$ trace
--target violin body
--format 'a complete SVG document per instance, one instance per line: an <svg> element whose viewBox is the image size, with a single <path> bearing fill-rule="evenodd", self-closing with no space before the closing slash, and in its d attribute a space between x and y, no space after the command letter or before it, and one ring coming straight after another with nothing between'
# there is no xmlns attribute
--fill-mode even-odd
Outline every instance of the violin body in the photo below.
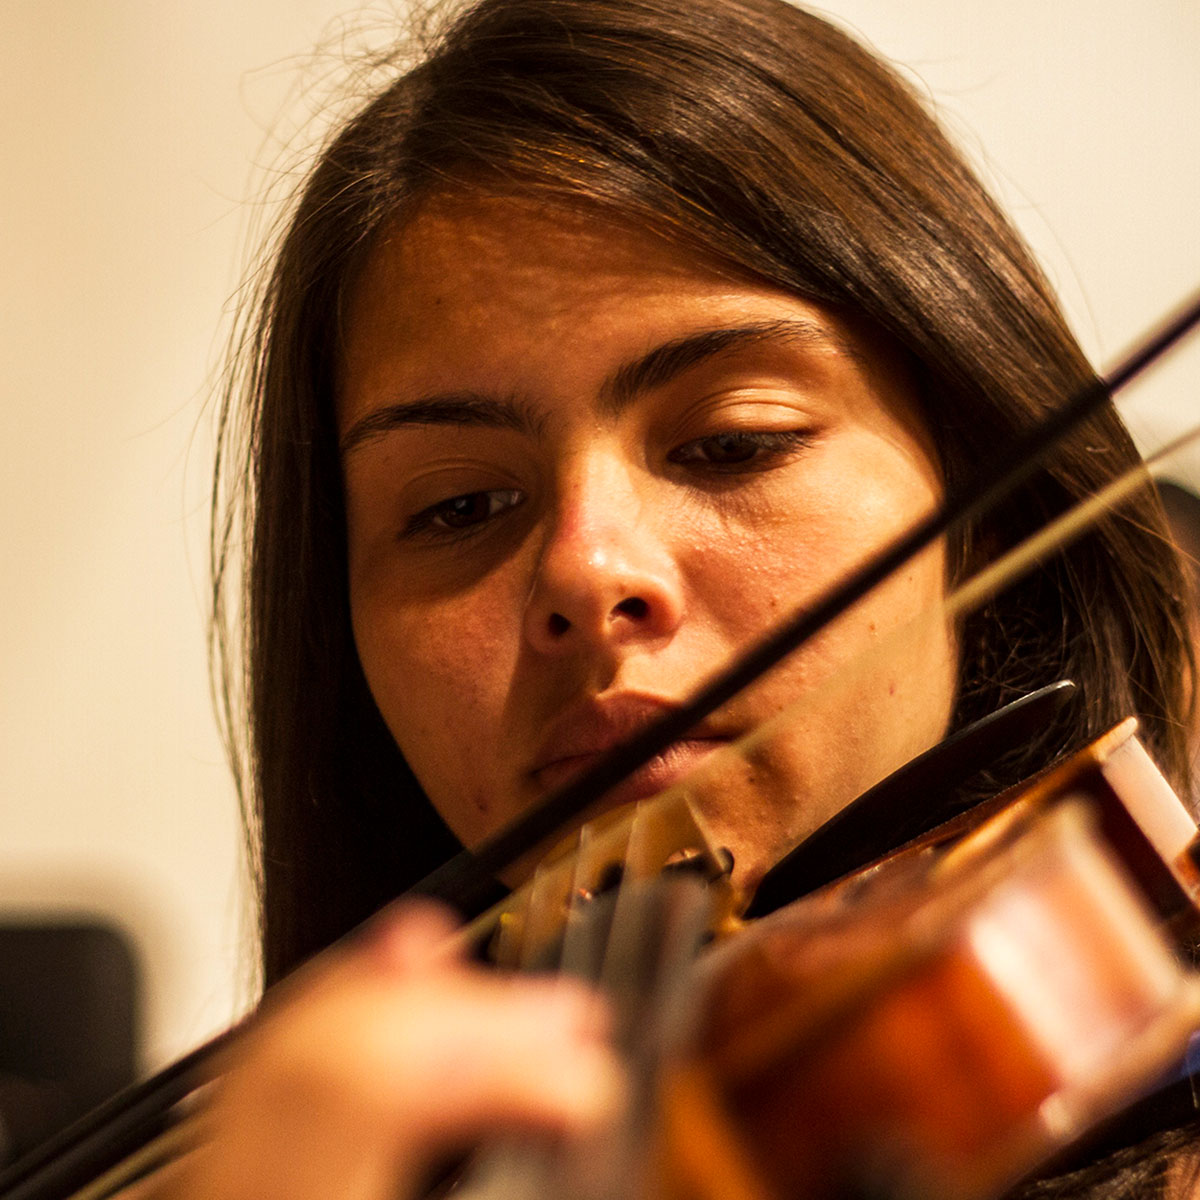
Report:
<svg viewBox="0 0 1200 1200"><path fill-rule="evenodd" d="M634 1077L646 1079L646 1029L655 1026L652 1098L638 1085L622 1151L596 1155L540 1185L574 1197L637 1193L658 1200L843 1200L870 1195L909 1200L976 1200L999 1195L1147 1090L1181 1055L1200 1018L1200 982L1180 957L1181 941L1198 928L1195 823L1152 764L1127 722L1060 767L891 856L760 921L738 927L730 912L743 901L720 890L704 917L719 943L688 967L688 987L648 1007L643 988L635 1019L617 996ZM583 838L590 849L549 868L506 907L504 957L546 962L548 944L570 945L536 923L550 910L578 922L597 893L589 885L572 904L568 877L603 878L608 852L633 850L604 926L619 941L619 910L640 911L638 943L650 945L644 916L656 860L683 857L719 870L719 856L703 845L703 830L678 799L672 817L654 822L656 846L649 855L639 823L609 816L606 834ZM678 956L680 942L661 915L681 905L659 897L654 923L663 957ZM593 963L595 979L625 975L601 954Z"/></svg>
<svg viewBox="0 0 1200 1200"><path fill-rule="evenodd" d="M747 1196L812 1198L863 1196L964 1200L997 1195L1148 1089L1180 1057L1200 1018L1200 983L1181 958L1181 939L1196 930L1195 825L1126 725L999 805L986 821L964 834L963 822L758 924L701 964L706 1005L693 1057L672 1086L693 1110L720 1114L726 1151L739 1159Z"/></svg>

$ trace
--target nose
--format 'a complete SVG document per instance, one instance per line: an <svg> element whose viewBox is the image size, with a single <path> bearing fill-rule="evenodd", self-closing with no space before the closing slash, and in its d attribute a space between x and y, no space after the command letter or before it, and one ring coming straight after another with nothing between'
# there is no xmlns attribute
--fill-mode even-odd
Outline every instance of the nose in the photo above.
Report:
<svg viewBox="0 0 1200 1200"><path fill-rule="evenodd" d="M584 648L613 650L669 638L679 626L683 612L682 587L677 563L669 545L669 514L660 510L627 471L600 464L582 472L567 486L549 519L525 616L525 635L532 648L544 654L570 653Z"/></svg>

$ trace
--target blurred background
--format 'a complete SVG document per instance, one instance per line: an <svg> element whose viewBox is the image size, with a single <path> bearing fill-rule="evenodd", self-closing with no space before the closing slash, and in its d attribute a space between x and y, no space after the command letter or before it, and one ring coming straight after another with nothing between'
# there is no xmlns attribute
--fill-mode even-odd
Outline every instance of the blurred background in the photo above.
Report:
<svg viewBox="0 0 1200 1200"><path fill-rule="evenodd" d="M117 929L132 961L101 970L132 978L133 1055L140 1070L162 1065L225 1024L253 999L253 959L237 805L212 715L205 652L208 499L213 391L232 308L254 236L273 211L262 197L292 177L321 128L321 110L343 73L344 48L386 42L390 10L355 10L336 0L12 0L0 6L0 230L0 922L97 929L102 959ZM1200 283L1200 6L1193 0L840 0L821 8L909 70L1007 206L1046 265L1084 345L1102 367ZM1147 448L1200 417L1200 344L1191 344L1130 397L1126 411ZM1200 483L1200 451L1190 451L1172 473Z"/></svg>

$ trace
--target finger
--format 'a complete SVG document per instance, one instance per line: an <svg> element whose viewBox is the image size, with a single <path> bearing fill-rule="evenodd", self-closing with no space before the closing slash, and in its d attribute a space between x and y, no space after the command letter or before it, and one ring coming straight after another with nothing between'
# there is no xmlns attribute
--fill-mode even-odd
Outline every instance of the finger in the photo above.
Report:
<svg viewBox="0 0 1200 1200"><path fill-rule="evenodd" d="M439 1153L501 1130L562 1133L589 1128L606 1119L619 1105L623 1083L608 1047L606 1009L580 984L565 980L502 979L446 955L447 917L435 908L397 909L365 940L317 964L259 1020L231 1057L232 1068L218 1086L209 1151L197 1156L189 1197L304 1200L331 1195L358 1200L393 1200L399 1181L414 1181Z"/></svg>
<svg viewBox="0 0 1200 1200"><path fill-rule="evenodd" d="M401 976L441 963L459 960L461 956L455 936L459 927L450 910L431 900L404 899L390 905L372 918L362 933L361 949L377 967Z"/></svg>
<svg viewBox="0 0 1200 1200"><path fill-rule="evenodd" d="M492 1129L580 1132L612 1118L623 1098L623 1076L606 1038L610 1024L606 1007L580 985L569 981L486 981L486 986L447 994L425 1024L425 1034L411 1052L405 1080L437 1079L437 1094L420 1105L402 1096L398 1107L411 1106L418 1114L408 1128L417 1139L444 1145L470 1138Z"/></svg>

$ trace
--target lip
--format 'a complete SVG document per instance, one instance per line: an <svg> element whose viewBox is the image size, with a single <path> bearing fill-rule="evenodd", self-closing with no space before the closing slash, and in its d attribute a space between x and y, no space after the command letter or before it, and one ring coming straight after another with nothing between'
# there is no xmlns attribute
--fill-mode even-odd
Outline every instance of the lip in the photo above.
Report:
<svg viewBox="0 0 1200 1200"><path fill-rule="evenodd" d="M582 775L606 753L679 705L674 701L653 696L627 693L610 697L592 699L571 708L552 724L529 773L539 791L551 791ZM694 771L704 759L732 739L702 721L681 738L646 763L617 786L606 799L606 807L647 798L662 791Z"/></svg>

